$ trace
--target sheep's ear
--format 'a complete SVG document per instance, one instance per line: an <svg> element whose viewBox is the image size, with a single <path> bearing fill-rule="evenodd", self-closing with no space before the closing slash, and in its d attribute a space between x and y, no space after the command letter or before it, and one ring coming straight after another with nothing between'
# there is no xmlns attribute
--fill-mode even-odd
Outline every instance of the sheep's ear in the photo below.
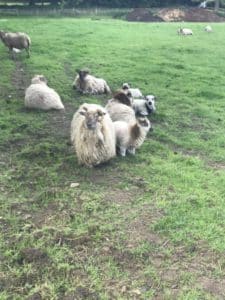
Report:
<svg viewBox="0 0 225 300"><path fill-rule="evenodd" d="M107 113L106 112L102 110L98 110L97 112L99 116L103 116Z"/></svg>
<svg viewBox="0 0 225 300"><path fill-rule="evenodd" d="M84 116L86 116L86 111L82 110L80 110L79 113Z"/></svg>

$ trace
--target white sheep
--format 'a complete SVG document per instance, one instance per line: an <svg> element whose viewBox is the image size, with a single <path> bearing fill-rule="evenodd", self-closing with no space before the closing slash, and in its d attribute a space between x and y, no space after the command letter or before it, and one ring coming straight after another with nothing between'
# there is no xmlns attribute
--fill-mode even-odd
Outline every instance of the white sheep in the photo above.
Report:
<svg viewBox="0 0 225 300"><path fill-rule="evenodd" d="M61 101L60 97L56 92L54 89L48 87L46 78L42 75L37 75L33 77L31 81L31 85L26 89L25 96L25 106L29 108L33 108L45 110L55 109L58 110L64 109L64 106Z"/></svg>
<svg viewBox="0 0 225 300"><path fill-rule="evenodd" d="M133 107L136 115L145 116L146 116L156 111L155 102L155 96L153 95L148 95L143 99L133 99Z"/></svg>
<svg viewBox="0 0 225 300"><path fill-rule="evenodd" d="M25 33L19 32L14 33L12 32L8 32L0 31L0 38L5 45L5 46L9 48L9 52L10 50L13 55L13 49L16 49L21 50L25 49L27 53L27 56L30 57L30 52L31 40L29 36ZM15 50L14 51L15 53Z"/></svg>
<svg viewBox="0 0 225 300"><path fill-rule="evenodd" d="M147 134L151 127L150 121L145 117L143 118L139 118L134 122L136 123L128 123L124 121L118 121L114 122L115 131L116 135L116 143L119 150L120 155L122 156L126 156L126 152L127 152L134 155L135 154L135 150L140 147L143 143L145 139Z"/></svg>
<svg viewBox="0 0 225 300"><path fill-rule="evenodd" d="M121 90L116 93L112 99L110 99L105 107L109 114L112 120L115 121L135 122L136 120L135 114L134 110L132 106L132 98L129 97L129 93L127 96L126 92L125 92Z"/></svg>
<svg viewBox="0 0 225 300"><path fill-rule="evenodd" d="M111 91L108 85L104 79L98 78L95 77L89 74L89 70L76 70L78 74L75 78L75 79L73 83L73 88L75 88L80 92L84 94L98 94L111 93Z"/></svg>
<svg viewBox="0 0 225 300"><path fill-rule="evenodd" d="M112 120L111 120L109 115L103 107L99 105L95 104L91 104L83 103L78 110L74 115L71 125L71 140L78 158L78 163L86 166L91 167L95 166L107 161L112 158L116 155L116 150L115 131Z"/></svg>
<svg viewBox="0 0 225 300"><path fill-rule="evenodd" d="M204 28L204 32L205 31L209 33L213 32L212 27L209 25L208 25Z"/></svg>
<svg viewBox="0 0 225 300"><path fill-rule="evenodd" d="M193 33L191 29L185 28L179 28L177 31L178 34L186 36L187 35L193 35Z"/></svg>
<svg viewBox="0 0 225 300"><path fill-rule="evenodd" d="M128 91L129 90L131 94L132 97L135 98L142 98L143 96L141 91L137 88L131 88L129 84L127 83L123 83L122 88L124 91Z"/></svg>

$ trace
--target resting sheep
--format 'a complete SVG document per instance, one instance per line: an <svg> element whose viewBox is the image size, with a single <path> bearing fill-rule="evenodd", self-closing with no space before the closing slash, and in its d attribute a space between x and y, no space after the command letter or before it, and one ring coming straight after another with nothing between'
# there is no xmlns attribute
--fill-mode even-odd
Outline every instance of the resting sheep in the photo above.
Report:
<svg viewBox="0 0 225 300"><path fill-rule="evenodd" d="M12 32L8 32L0 31L0 38L5 45L5 46L9 48L9 51L13 54L13 49L15 49L21 50L25 49L27 53L27 56L30 57L30 52L31 40L29 36L25 33L19 32L14 33ZM14 51L15 53L16 51L14 50Z"/></svg>
<svg viewBox="0 0 225 300"><path fill-rule="evenodd" d="M115 121L135 122L136 120L134 109L132 107L132 98L129 97L129 93L128 96L125 92L121 91L118 91L114 96L112 99L110 99L105 107L109 114L112 120Z"/></svg>
<svg viewBox="0 0 225 300"><path fill-rule="evenodd" d="M111 92L109 87L104 79L98 78L95 77L89 74L89 70L76 70L78 74L75 79L73 83L73 88L75 88L80 92L84 94L100 94L109 93Z"/></svg>
<svg viewBox="0 0 225 300"><path fill-rule="evenodd" d="M156 111L155 102L155 96L151 95L146 95L144 99L134 99L133 102L133 107L136 115L145 116L146 116Z"/></svg>
<svg viewBox="0 0 225 300"><path fill-rule="evenodd" d="M101 106L96 104L91 104L83 103L78 110L74 115L71 125L71 140L76 152L79 164L82 164L89 167L95 166L107 161L116 155L115 136L115 132L114 128L113 123L105 109Z"/></svg>
<svg viewBox="0 0 225 300"><path fill-rule="evenodd" d="M150 130L151 127L150 122L146 117L144 118L139 118L133 123L128 123L124 121L118 121L114 122L115 131L116 135L116 142L118 149L119 147L119 152L121 156L126 156L126 152L127 152L134 155L135 153L136 148L139 148L143 143L149 130Z"/></svg>
<svg viewBox="0 0 225 300"><path fill-rule="evenodd" d="M130 85L128 83L124 83L122 86L122 89L125 91L130 91L132 97L135 98L143 98L143 96L141 92L138 88L130 88Z"/></svg>
<svg viewBox="0 0 225 300"><path fill-rule="evenodd" d="M213 31L211 26L209 25L208 25L204 28L204 32L205 30L206 32L211 33Z"/></svg>
<svg viewBox="0 0 225 300"><path fill-rule="evenodd" d="M35 75L31 81L31 85L26 89L25 96L25 106L29 108L33 108L37 109L46 110L54 109L59 110L64 109L64 106L61 101L60 96L56 93L54 89L48 87L46 78L42 75Z"/></svg>
<svg viewBox="0 0 225 300"><path fill-rule="evenodd" d="M177 31L178 34L186 36L187 35L193 35L193 33L191 29L185 28L179 28Z"/></svg>

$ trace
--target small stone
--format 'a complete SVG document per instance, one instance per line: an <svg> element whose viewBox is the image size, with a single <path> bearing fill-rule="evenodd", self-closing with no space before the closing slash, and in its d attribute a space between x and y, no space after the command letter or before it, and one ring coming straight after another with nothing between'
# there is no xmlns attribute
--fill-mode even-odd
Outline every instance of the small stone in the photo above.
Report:
<svg viewBox="0 0 225 300"><path fill-rule="evenodd" d="M70 187L73 188L79 187L80 184L78 183L72 183L71 182Z"/></svg>
<svg viewBox="0 0 225 300"><path fill-rule="evenodd" d="M134 289L133 291L132 289L132 293L137 295L141 295L141 291L138 289Z"/></svg>

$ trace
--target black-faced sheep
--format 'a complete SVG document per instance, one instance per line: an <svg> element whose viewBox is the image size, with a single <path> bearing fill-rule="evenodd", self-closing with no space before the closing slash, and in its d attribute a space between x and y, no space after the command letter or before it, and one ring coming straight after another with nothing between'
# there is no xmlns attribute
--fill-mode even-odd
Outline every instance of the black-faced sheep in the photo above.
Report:
<svg viewBox="0 0 225 300"><path fill-rule="evenodd" d="M146 116L156 111L155 102L155 96L153 95L148 95L143 99L133 99L133 107L135 111L135 114L141 116Z"/></svg>
<svg viewBox="0 0 225 300"><path fill-rule="evenodd" d="M64 106L61 101L60 97L56 92L54 89L48 87L46 78L42 75L37 75L32 78L31 85L26 89L25 96L25 106L29 108L33 108L37 109L46 110L54 109L59 110L64 109Z"/></svg>
<svg viewBox="0 0 225 300"><path fill-rule="evenodd" d="M9 48L9 52L10 50L13 55L13 48L14 49L18 49L21 50L25 49L27 53L27 56L30 57L30 52L31 40L29 36L25 33L19 32L14 33L12 32L8 32L0 31L0 38L5 45L5 46ZM14 51L15 53L16 51L14 50Z"/></svg>
<svg viewBox="0 0 225 300"><path fill-rule="evenodd" d="M111 91L108 85L104 79L98 78L95 77L89 74L89 70L76 70L78 74L75 79L73 83L73 88L75 88L80 92L84 94L98 94L111 93Z"/></svg>
<svg viewBox="0 0 225 300"><path fill-rule="evenodd" d="M107 161L112 158L116 155L115 131L113 123L105 109L101 106L96 104L91 104L83 103L78 110L74 115L71 125L71 140L78 158L78 163L90 167L95 166Z"/></svg>
<svg viewBox="0 0 225 300"><path fill-rule="evenodd" d="M126 152L127 152L134 155L135 154L135 150L140 147L143 143L145 139L147 134L151 127L150 121L146 118L137 118L136 122L134 123L128 123L124 121L118 121L114 122L115 131L116 135L116 143L119 150L120 155L122 156L126 156Z"/></svg>
<svg viewBox="0 0 225 300"><path fill-rule="evenodd" d="M125 91L130 91L132 97L135 98L142 98L143 96L141 91L137 88L131 88L129 84L128 83L124 83L122 86L122 89Z"/></svg>
<svg viewBox="0 0 225 300"><path fill-rule="evenodd" d="M118 121L135 122L136 120L135 113L133 107L133 103L132 98L123 91L118 91L114 96L112 99L110 99L105 107L113 121Z"/></svg>

